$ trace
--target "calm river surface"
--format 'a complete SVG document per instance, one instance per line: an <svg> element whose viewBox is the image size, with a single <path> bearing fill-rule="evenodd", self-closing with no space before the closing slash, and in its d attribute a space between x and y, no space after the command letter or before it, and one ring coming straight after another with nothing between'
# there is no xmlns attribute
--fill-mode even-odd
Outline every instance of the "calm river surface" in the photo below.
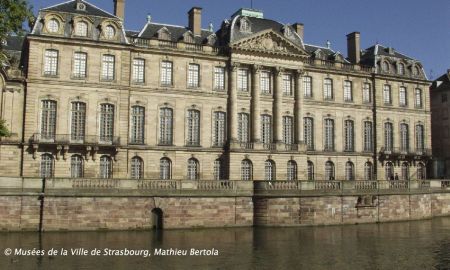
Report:
<svg viewBox="0 0 450 270"><path fill-rule="evenodd" d="M84 269L88 270L143 269L277 269L450 269L450 218L439 218L433 220L379 224L320 227L284 228L254 228L182 230L165 231L161 233L151 232L70 232L44 233L40 243L38 233L0 233L0 269ZM148 250L152 255L146 258L142 256L106 256L102 254L98 256L81 256L71 255L71 249L83 248L89 253L96 249L103 253L105 248L116 250ZM154 252L160 248L185 250L189 253L191 248L200 249L218 249L219 256L155 256ZM13 253L21 247L23 251L42 250L46 252L53 248L59 252L63 249L69 251L67 256L20 256ZM5 253L8 248L12 249L13 254L6 257Z"/></svg>

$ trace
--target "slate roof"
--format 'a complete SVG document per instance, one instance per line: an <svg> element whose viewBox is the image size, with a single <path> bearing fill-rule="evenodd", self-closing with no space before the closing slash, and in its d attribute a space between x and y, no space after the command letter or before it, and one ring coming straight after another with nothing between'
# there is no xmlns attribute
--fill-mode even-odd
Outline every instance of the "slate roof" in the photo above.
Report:
<svg viewBox="0 0 450 270"><path fill-rule="evenodd" d="M110 13L101 9L90 3L85 1L81 0L86 6L86 10L77 10L76 7L76 3L80 0L74 0L66 2L42 9L42 11L49 11L62 12L79 14L84 15L103 17L110 18L114 18L116 19L119 18Z"/></svg>
<svg viewBox="0 0 450 270"><path fill-rule="evenodd" d="M8 36L6 40L6 45L3 45L2 43L2 49L4 49L6 51L18 51L18 52L22 51L23 41L24 43L25 36Z"/></svg>
<svg viewBox="0 0 450 270"><path fill-rule="evenodd" d="M375 64L375 56L388 56L397 58L405 60L408 60L417 61L417 60L405 55L400 53L393 49L392 48L393 52L392 54L389 52L390 48L379 44L370 47L361 52L361 64L366 65L374 66Z"/></svg>
<svg viewBox="0 0 450 270"><path fill-rule="evenodd" d="M170 33L171 41L176 42L183 39L183 34L191 30L187 27L166 24L152 23L147 23L139 34L139 38L157 38L157 34L159 30L165 27ZM195 36L195 43L200 44L204 43L207 37L215 33L207 30L202 29L201 36ZM128 36L128 32L132 35L132 31L126 31Z"/></svg>
<svg viewBox="0 0 450 270"><path fill-rule="evenodd" d="M433 81L431 88L432 91L449 91L450 89L450 71ZM439 86L438 83L438 82L440 82Z"/></svg>

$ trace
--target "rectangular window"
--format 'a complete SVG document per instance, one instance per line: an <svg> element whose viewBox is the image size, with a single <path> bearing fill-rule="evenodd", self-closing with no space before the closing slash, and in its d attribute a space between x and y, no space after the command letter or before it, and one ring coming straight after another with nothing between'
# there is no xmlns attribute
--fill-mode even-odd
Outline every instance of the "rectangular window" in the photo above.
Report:
<svg viewBox="0 0 450 270"><path fill-rule="evenodd" d="M248 70L246 69L238 69L238 91L247 92L248 92Z"/></svg>
<svg viewBox="0 0 450 270"><path fill-rule="evenodd" d="M249 114L245 113L239 113L238 116L238 138L239 142L244 143L248 143L250 140L250 119Z"/></svg>
<svg viewBox="0 0 450 270"><path fill-rule="evenodd" d="M313 96L312 93L312 77L308 76L304 76L306 77L303 77L303 81L304 97L307 98L311 98Z"/></svg>
<svg viewBox="0 0 450 270"><path fill-rule="evenodd" d="M369 121L365 121L364 124L364 150L365 152L369 152L373 151L372 142L373 133L372 130L372 122Z"/></svg>
<svg viewBox="0 0 450 270"><path fill-rule="evenodd" d="M58 63L58 51L56 50L46 50L45 52L44 71L44 75L55 76L57 75Z"/></svg>
<svg viewBox="0 0 450 270"><path fill-rule="evenodd" d="M369 83L364 83L363 86L363 103L371 103L372 96L371 91L371 84Z"/></svg>
<svg viewBox="0 0 450 270"><path fill-rule="evenodd" d="M218 91L226 90L225 89L225 68L221 67L215 67L214 70L214 89Z"/></svg>
<svg viewBox="0 0 450 270"><path fill-rule="evenodd" d="M271 94L271 73L267 71L262 71L260 74L260 85L261 93L264 94Z"/></svg>
<svg viewBox="0 0 450 270"><path fill-rule="evenodd" d="M189 64L188 69L188 84L187 82L188 87L193 88L198 88L199 86L199 76L200 66L196 64Z"/></svg>
<svg viewBox="0 0 450 270"><path fill-rule="evenodd" d="M334 151L334 120L330 119L325 119L324 130L324 151Z"/></svg>
<svg viewBox="0 0 450 270"><path fill-rule="evenodd" d="M293 96L292 85L292 76L289 74L283 74L282 78L283 80L283 95L286 96Z"/></svg>
<svg viewBox="0 0 450 270"><path fill-rule="evenodd" d="M344 134L345 138L344 143L344 151L349 152L353 152L354 150L354 122L350 120L346 120L344 123Z"/></svg>
<svg viewBox="0 0 450 270"><path fill-rule="evenodd" d="M353 101L352 90L352 82L350 81L344 81L344 101L347 102L351 102Z"/></svg>
<svg viewBox="0 0 450 270"><path fill-rule="evenodd" d="M162 145L172 145L173 135L172 137L173 131L173 110L169 108L161 108L160 111L160 133L159 144Z"/></svg>
<svg viewBox="0 0 450 270"><path fill-rule="evenodd" d="M383 98L384 104L389 105L393 104L392 103L391 96L391 89L390 85L384 85L383 90Z"/></svg>
<svg viewBox="0 0 450 270"><path fill-rule="evenodd" d="M76 52L74 55L74 61L73 72L73 76L76 78L85 78L86 76L86 66L87 54L82 52Z"/></svg>
<svg viewBox="0 0 450 270"><path fill-rule="evenodd" d="M399 105L403 107L407 106L407 91L405 87L400 87L399 92Z"/></svg>
<svg viewBox="0 0 450 270"><path fill-rule="evenodd" d="M145 60L143 59L133 59L133 82L138 83L144 83L145 79Z"/></svg>
<svg viewBox="0 0 450 270"><path fill-rule="evenodd" d="M161 85L166 86L172 86L172 69L173 67L172 62L167 61L163 61L161 64Z"/></svg>
<svg viewBox="0 0 450 270"><path fill-rule="evenodd" d="M384 124L385 150L388 151L392 151L393 149L393 127L392 123L386 123Z"/></svg>
<svg viewBox="0 0 450 270"><path fill-rule="evenodd" d="M327 79L324 80L324 100L332 100L333 98L333 84L332 80L327 78Z"/></svg>
<svg viewBox="0 0 450 270"><path fill-rule="evenodd" d="M283 117L283 142L288 145L290 145L294 143L293 121L293 117L288 116L284 116L286 117Z"/></svg>
<svg viewBox="0 0 450 270"><path fill-rule="evenodd" d="M422 90L420 89L415 89L415 107L418 108L422 108Z"/></svg>
<svg viewBox="0 0 450 270"><path fill-rule="evenodd" d="M115 56L111 55L103 55L102 66L102 79L105 80L114 80L115 68Z"/></svg>
<svg viewBox="0 0 450 270"><path fill-rule="evenodd" d="M225 142L226 126L226 116L225 112L214 112L214 116L213 137L213 146L219 147L223 146Z"/></svg>

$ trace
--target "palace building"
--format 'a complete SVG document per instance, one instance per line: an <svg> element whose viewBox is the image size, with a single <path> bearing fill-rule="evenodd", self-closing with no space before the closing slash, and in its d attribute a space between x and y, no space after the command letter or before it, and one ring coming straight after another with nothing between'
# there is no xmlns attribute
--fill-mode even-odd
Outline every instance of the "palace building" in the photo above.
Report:
<svg viewBox="0 0 450 270"><path fill-rule="evenodd" d="M222 23L218 30L202 28L202 9L194 6L188 13L188 27L153 22L150 16L139 31L130 31L124 28L125 0L114 0L115 14L111 14L85 1L74 0L41 9L30 33L23 38L12 36L1 45L10 59L3 66L0 78L1 94L0 113L12 135L0 139L0 176L80 178L217 180L385 180L396 174L403 180L426 178L426 168L431 158L431 123L429 83L420 62L392 48L378 44L366 49L360 47L360 33L354 32L347 35L348 48L347 57L331 48L330 43L323 47L304 42L304 25L300 23L284 24L265 18L262 11L242 8Z"/></svg>

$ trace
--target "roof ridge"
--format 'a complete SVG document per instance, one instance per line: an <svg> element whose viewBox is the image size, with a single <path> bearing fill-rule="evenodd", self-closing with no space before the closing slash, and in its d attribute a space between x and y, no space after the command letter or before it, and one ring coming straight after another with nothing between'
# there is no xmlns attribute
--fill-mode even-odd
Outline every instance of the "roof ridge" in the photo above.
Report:
<svg viewBox="0 0 450 270"><path fill-rule="evenodd" d="M120 19L120 18L113 14L85 0L79 0L81 1L85 4L89 5L92 7L105 13L108 15L118 19ZM39 9L42 10L48 10L57 7L62 6L68 4L72 2L76 2L78 0L70 0L62 3L56 4L45 8ZM100 16L98 17L102 17L104 16Z"/></svg>

